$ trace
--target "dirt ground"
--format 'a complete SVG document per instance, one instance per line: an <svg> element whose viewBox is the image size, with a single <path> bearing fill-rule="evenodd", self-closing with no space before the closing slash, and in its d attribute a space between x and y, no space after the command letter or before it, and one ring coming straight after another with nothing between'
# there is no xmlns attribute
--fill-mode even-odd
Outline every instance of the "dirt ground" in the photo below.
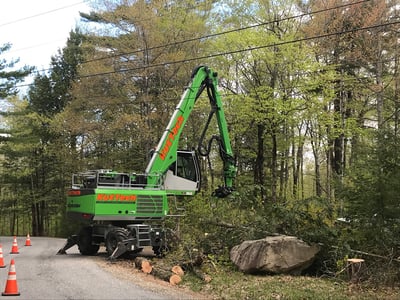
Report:
<svg viewBox="0 0 400 300"><path fill-rule="evenodd" d="M135 284L148 290L160 293L166 296L166 299L202 299L206 300L215 299L210 295L208 295L194 292L187 288L181 285L174 286L167 282L157 278L150 274L146 274L136 268L133 259L119 259L114 262L111 262L106 259L106 255L96 256L96 263L104 269L112 273L115 277L130 281ZM146 251L142 252L139 256L151 257L153 256L152 251ZM100 253L103 251L100 248Z"/></svg>

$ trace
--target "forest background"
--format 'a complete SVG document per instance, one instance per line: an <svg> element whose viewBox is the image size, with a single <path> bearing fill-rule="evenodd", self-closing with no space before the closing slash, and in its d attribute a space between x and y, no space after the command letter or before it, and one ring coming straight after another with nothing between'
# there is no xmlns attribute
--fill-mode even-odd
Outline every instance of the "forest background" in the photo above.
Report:
<svg viewBox="0 0 400 300"><path fill-rule="evenodd" d="M202 192L191 198L171 199L172 212L186 215L179 221L183 244L223 260L231 247L246 239L257 239L273 233L295 235L308 242L320 243L322 250L314 271L320 274L335 274L346 256L369 254L386 276L374 271L379 280L397 282L400 235L399 130L400 110L400 53L399 49L400 5L399 0L302 0L212 0L149 1L139 0L94 0L88 2L92 9L90 14L80 14L85 22L71 32L65 47L51 58L51 69L36 70L30 66L14 71L12 62L0 61L0 97L6 100L8 109L2 112L1 126L0 213L0 232L5 235L68 236L77 226L65 217L66 192L74 172L101 168L144 173L150 152L161 136L196 66L205 64L217 71L220 78L219 85L238 169L234 192L229 198L216 201L210 194L220 184L221 166L216 154L201 162L203 178ZM207 101L199 101L186 126L180 146L189 149L196 145L210 109ZM24 97L17 93L23 78L32 73L36 76ZM0 56L11 48L9 44L0 47ZM176 227L179 222L175 219L168 224Z"/></svg>

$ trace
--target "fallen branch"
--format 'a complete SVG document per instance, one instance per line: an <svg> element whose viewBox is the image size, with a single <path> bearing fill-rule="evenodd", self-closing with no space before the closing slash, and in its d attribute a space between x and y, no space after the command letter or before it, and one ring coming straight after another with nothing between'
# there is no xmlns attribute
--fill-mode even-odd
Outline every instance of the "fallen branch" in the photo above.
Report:
<svg viewBox="0 0 400 300"><path fill-rule="evenodd" d="M347 249L351 252L355 253L369 256L383 259L393 261L400 263L400 259L393 258L391 257L387 257L371 253L360 251L359 250ZM335 246L330 246L335 249L340 249L339 247Z"/></svg>
<svg viewBox="0 0 400 300"><path fill-rule="evenodd" d="M192 259L193 260L181 262L178 263L179 265L173 267L174 271L179 269L175 267L180 267L183 273L185 271L191 272L197 277L208 284L211 280L211 276L210 276L202 271L201 271L200 267L203 265L204 261L204 256L200 254L199 254Z"/></svg>

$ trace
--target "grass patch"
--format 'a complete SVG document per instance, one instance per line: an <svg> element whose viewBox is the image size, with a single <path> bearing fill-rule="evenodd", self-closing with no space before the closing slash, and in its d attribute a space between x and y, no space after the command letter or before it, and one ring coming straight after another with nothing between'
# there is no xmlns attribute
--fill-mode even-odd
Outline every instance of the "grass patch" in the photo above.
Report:
<svg viewBox="0 0 400 300"><path fill-rule="evenodd" d="M400 299L400 294L398 288L376 289L370 288L364 284L354 285L347 282L331 279L302 276L298 276L276 275L272 276L264 275L252 275L244 274L231 267L219 267L218 270L210 274L212 278L211 282L206 284L192 274L185 275L184 281L184 285L190 287L193 291L205 293L211 295L216 299L311 299L379 299Z"/></svg>

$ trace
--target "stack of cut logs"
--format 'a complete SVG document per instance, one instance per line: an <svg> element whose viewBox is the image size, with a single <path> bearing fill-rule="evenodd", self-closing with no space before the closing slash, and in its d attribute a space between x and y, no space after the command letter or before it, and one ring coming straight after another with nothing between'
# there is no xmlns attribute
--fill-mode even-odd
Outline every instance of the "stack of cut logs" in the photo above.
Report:
<svg viewBox="0 0 400 300"><path fill-rule="evenodd" d="M201 279L206 282L211 282L211 276L207 275L202 272L195 269L192 264L175 265L169 268L169 267L153 265L150 260L143 257L136 257L134 261L135 267L140 270L144 273L149 274L168 282L172 285L177 285L181 282L186 270L188 269Z"/></svg>

